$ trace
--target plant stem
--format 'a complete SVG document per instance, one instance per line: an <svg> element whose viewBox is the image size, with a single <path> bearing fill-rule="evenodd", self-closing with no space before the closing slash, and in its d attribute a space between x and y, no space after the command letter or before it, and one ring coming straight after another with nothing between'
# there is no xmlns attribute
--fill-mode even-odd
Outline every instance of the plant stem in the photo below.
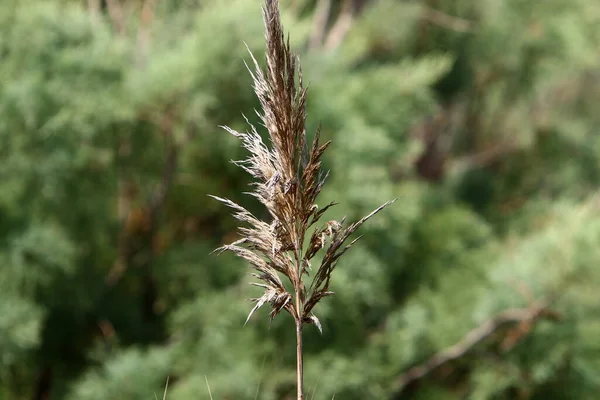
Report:
<svg viewBox="0 0 600 400"><path fill-rule="evenodd" d="M304 400L303 391L303 352L302 331L302 327L303 323L301 319L296 319L296 329L297 351L297 400Z"/></svg>
<svg viewBox="0 0 600 400"><path fill-rule="evenodd" d="M302 241L297 238L295 249L296 272L295 291L295 297L296 319L295 317L296 329L297 355L297 400L304 400L303 391L303 346L302 335L304 307L303 300L302 263L302 257L300 249L302 249ZM303 238L305 233L300 227L299 229L301 233L296 236L298 238Z"/></svg>
<svg viewBox="0 0 600 400"><path fill-rule="evenodd" d="M295 288L296 312L297 317L295 318L296 328L297 356L297 400L304 400L303 391L303 343L302 339L303 317L303 307L301 291L302 289L302 285L300 261L300 253L296 250L296 256L298 279L297 287Z"/></svg>

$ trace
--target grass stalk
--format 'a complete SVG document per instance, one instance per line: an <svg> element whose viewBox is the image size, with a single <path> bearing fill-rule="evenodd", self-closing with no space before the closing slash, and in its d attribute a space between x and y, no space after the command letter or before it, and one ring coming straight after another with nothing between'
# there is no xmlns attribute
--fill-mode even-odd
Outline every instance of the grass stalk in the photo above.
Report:
<svg viewBox="0 0 600 400"><path fill-rule="evenodd" d="M298 319L295 320L296 330L296 350L297 366L296 370L297 378L297 400L304 400L303 391L303 339L302 334L303 322ZM297 304L301 304L299 292L296 292L296 300Z"/></svg>
<svg viewBox="0 0 600 400"><path fill-rule="evenodd" d="M316 200L330 174L322 169L322 157L330 142L320 144L320 129L316 132L312 143L308 143L305 126L307 90L304 86L299 60L290 50L289 41L285 41L279 13L279 0L265 0L263 12L266 34L266 67L264 71L251 53L254 69L250 71L255 92L261 104L260 117L270 139L267 145L253 125L248 132L241 133L224 126L228 132L238 138L250 154L247 159L233 162L254 177L250 194L259 200L270 214L268 220L260 220L243 207L227 199L211 196L234 210L233 216L245 225L239 228L241 239L214 250L219 254L225 251L231 251L248 262L255 271L251 274L259 281L252 284L265 290L262 297L251 299L255 304L248 316L247 323L255 311L267 303L271 305L270 319L274 318L282 311L288 312L295 321L297 352L297 400L303 400L303 328L305 324L313 324L322 332L321 323L312 310L322 299L333 294L329 289L332 274L340 258L359 238L346 243L349 238L363 223L392 202L387 202L355 223L345 225L345 220L320 222L325 212L337 203L330 203L321 208L317 204ZM311 261L319 253L324 254L311 280L308 273L313 271ZM291 289L287 289L283 280L289 281Z"/></svg>

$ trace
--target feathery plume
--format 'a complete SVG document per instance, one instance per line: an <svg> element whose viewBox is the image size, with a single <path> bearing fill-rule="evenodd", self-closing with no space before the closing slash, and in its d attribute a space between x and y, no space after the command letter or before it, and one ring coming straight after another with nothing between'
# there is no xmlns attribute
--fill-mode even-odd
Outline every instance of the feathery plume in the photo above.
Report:
<svg viewBox="0 0 600 400"><path fill-rule="evenodd" d="M278 0L266 0L263 10L267 47L265 72L250 52L254 68L249 70L253 81L253 87L262 108L258 114L268 133L270 143L265 144L254 126L250 125L250 132L241 133L224 126L228 132L241 140L243 146L250 154L247 159L235 162L255 179L251 194L265 206L271 216L271 222L261 221L240 205L223 198L212 196L234 210L233 217L248 225L240 228L241 239L231 244L220 247L216 252L231 251L248 262L255 271L252 275L260 281L253 284L264 289L263 296L252 300L255 304L248 316L246 323L255 311L267 303L271 305L270 319L274 318L284 310L292 316L296 324L298 346L298 399L302 399L302 340L301 333L303 324L313 324L321 331L321 323L312 311L321 298L334 294L329 290L331 275L339 259L359 238L345 244L348 238L367 220L394 201L387 202L360 220L344 228L344 220L319 224L325 212L337 203L331 203L319 209L316 200L328 176L322 167L322 157L330 142L320 143L320 127L309 147L305 128L307 92L298 59L290 50L289 40L285 41L279 14ZM304 276L310 274L311 260L319 251L324 251L324 256L308 289L303 282ZM289 293L281 277L290 281L293 290Z"/></svg>

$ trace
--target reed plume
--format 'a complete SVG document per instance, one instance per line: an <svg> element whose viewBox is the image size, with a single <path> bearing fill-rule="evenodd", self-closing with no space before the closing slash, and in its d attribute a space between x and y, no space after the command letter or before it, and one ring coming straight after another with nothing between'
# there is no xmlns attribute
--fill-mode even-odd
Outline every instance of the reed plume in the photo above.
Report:
<svg viewBox="0 0 600 400"><path fill-rule="evenodd" d="M215 252L231 251L251 264L254 270L252 274L259 281L251 284L265 289L260 298L251 299L255 304L248 316L246 323L256 310L267 303L271 304L270 319L274 318L282 311L288 312L295 320L297 345L297 400L303 399L303 374L302 329L304 324L314 324L322 332L321 323L312 311L321 299L334 293L329 290L331 276L340 258L359 238L346 243L349 237L368 219L392 202L387 202L357 222L344 226L345 220L321 223L324 213L337 203L330 203L320 209L315 202L329 174L322 169L322 157L330 142L320 144L320 127L310 145L307 140L305 125L306 117L306 91L298 58L290 50L289 40L285 41L279 13L278 0L267 0L262 8L266 32L266 69L264 73L251 52L254 70L248 68L253 80L253 87L261 105L260 119L267 130L270 141L267 145L251 123L249 132L241 133L226 127L222 127L239 139L250 154L248 159L233 162L248 172L255 180L250 193L264 205L270 214L270 221L262 221L243 207L227 199L211 196L234 209L234 217L247 225L239 228L241 239L219 248ZM312 259L320 252L325 253L307 288ZM292 289L288 291L282 279L288 279Z"/></svg>

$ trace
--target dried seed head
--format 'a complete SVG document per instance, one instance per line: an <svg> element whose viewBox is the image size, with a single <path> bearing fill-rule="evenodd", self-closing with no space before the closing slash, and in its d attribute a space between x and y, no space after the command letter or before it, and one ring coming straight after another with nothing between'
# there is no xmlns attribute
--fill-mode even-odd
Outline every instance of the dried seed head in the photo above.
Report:
<svg viewBox="0 0 600 400"><path fill-rule="evenodd" d="M335 202L319 209L316 200L328 176L322 169L322 157L330 142L320 144L320 128L315 134L312 144L308 145L305 128L306 110L306 93L298 60L284 39L277 0L267 0L263 9L267 47L265 72L251 53L254 69L250 71L253 81L253 87L261 105L259 116L268 133L270 145L265 144L254 126L246 134L224 127L229 133L240 139L250 154L247 159L235 162L255 179L251 194L265 206L271 217L271 222L262 222L241 206L229 200L211 196L234 209L234 218L250 226L240 228L241 239L216 250L220 253L228 249L249 262L256 272L254 276L262 283L254 283L265 290L263 296L251 300L256 303L248 317L267 302L272 306L271 319L284 309L298 322L314 323L321 331L321 324L311 311L320 299L333 293L328 290L331 274L340 256L354 244L357 239L342 248L344 242L363 222L392 202L385 204L364 218L344 229L342 221L331 221L313 230L307 247L304 242L308 232ZM308 293L302 279L310 268L310 260L323 248L325 253ZM294 293L288 292L280 277L286 277L291 283Z"/></svg>

